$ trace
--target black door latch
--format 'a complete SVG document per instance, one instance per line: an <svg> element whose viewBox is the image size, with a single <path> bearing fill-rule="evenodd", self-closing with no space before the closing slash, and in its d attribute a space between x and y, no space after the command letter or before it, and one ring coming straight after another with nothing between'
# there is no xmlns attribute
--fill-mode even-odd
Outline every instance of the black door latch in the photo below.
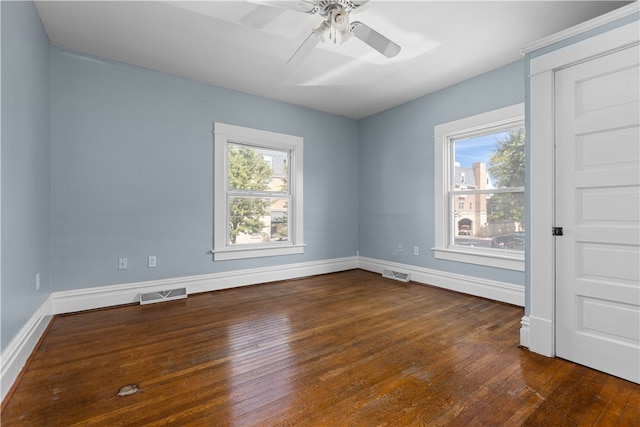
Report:
<svg viewBox="0 0 640 427"><path fill-rule="evenodd" d="M563 227L553 227L552 230L552 235L555 236L563 236Z"/></svg>

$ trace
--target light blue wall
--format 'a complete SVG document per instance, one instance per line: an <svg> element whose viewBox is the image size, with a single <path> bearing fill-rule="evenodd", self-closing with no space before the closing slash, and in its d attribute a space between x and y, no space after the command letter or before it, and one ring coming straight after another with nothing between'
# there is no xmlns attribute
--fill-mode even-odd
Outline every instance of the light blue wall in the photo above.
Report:
<svg viewBox="0 0 640 427"><path fill-rule="evenodd" d="M524 60L516 62L397 107L359 121L358 134L359 182L359 249L362 256L522 285L525 273L434 259L432 248L435 244L434 227L434 126L440 124L507 106L524 102ZM420 256L413 256L413 246L420 246ZM403 243L405 250L401 253L397 252L398 243Z"/></svg>
<svg viewBox="0 0 640 427"><path fill-rule="evenodd" d="M32 3L2 3L2 112L2 343L3 349L38 308L50 292L349 256L360 250L360 255L521 284L524 279L520 273L434 260L430 249L433 245L433 125L523 101L523 62L518 62L358 122L119 63L50 48ZM226 262L211 261L213 195L212 124L216 121L297 135L305 138L305 255ZM421 246L421 256L414 257L409 249L402 258L397 255L396 246L401 241L406 247ZM145 267L147 256L157 255L158 267L151 269ZM117 258L128 257L129 269L121 271L117 269ZM42 291L35 292L35 273L42 277Z"/></svg>
<svg viewBox="0 0 640 427"><path fill-rule="evenodd" d="M0 179L0 247L1 351L12 340L53 291L58 291L281 264L353 256L358 249L362 256L525 285L527 313L530 299L529 276L523 273L436 260L431 250L434 244L433 189L433 129L435 125L524 101L528 86L527 72L531 58L638 19L636 15L527 55L524 59L358 122L127 65L62 51L50 46L32 2L1 2L0 6L1 64ZM222 122L303 136L305 140L305 238L307 245L305 255L214 263L208 253L212 244L212 121ZM145 267L148 254L158 256L158 266L152 270ZM117 271L117 257L129 258L129 270ZM41 291L35 291L35 274L41 274ZM421 256L412 256L412 246L421 246ZM401 256L397 253L398 242L408 248Z"/></svg>
<svg viewBox="0 0 640 427"><path fill-rule="evenodd" d="M54 291L59 291L249 268L354 256L358 246L357 165L357 122L347 119L188 80L133 66L75 54L51 47L52 230ZM211 253L213 234L213 146L212 125L215 121L295 135L304 137L305 255L213 263ZM128 269L119 271L116 264L119 257L128 257ZM148 255L157 255L157 268L146 267Z"/></svg>
<svg viewBox="0 0 640 427"><path fill-rule="evenodd" d="M69 52L50 47L32 2L2 2L2 231L2 349L10 341L51 292L350 256L359 251L362 256L523 285L526 281L525 273L434 259L431 249L434 245L433 129L435 125L525 101L527 58L360 121L355 121L119 63ZM305 138L305 238L307 245L305 255L213 263L210 253L213 229L213 153L211 129L214 121L298 135ZM157 255L158 267L149 270L145 263L148 255ZM117 258L128 257L129 269L118 271ZM42 291L35 292L35 273L42 276ZM412 254L413 245L422 248L419 257ZM408 249L398 255L398 242Z"/></svg>
<svg viewBox="0 0 640 427"><path fill-rule="evenodd" d="M33 3L29 2L0 2L1 5L1 62L2 66L1 83L2 88L1 149L1 269L0 288L1 310L1 347L3 351L27 321L40 307L51 292L50 187L50 152L49 61L49 43ZM36 291L36 273L41 274L41 291Z"/></svg>

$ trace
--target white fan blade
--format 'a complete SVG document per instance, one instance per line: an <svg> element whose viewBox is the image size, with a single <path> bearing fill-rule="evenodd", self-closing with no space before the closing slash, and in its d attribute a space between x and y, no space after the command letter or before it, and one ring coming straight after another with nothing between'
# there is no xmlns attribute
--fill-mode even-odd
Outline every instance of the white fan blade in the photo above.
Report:
<svg viewBox="0 0 640 427"><path fill-rule="evenodd" d="M354 4L355 8L359 8L363 6L370 1L368 0L355 0L351 2Z"/></svg>
<svg viewBox="0 0 640 427"><path fill-rule="evenodd" d="M308 56L315 47L321 40L321 37L317 33L315 29L297 49L287 62L288 65L294 66L301 62L306 56Z"/></svg>
<svg viewBox="0 0 640 427"><path fill-rule="evenodd" d="M278 8L287 9L307 13L315 13L317 10L317 6L314 1L310 0L297 0L293 1L281 0L249 0L250 4L251 3Z"/></svg>
<svg viewBox="0 0 640 427"><path fill-rule="evenodd" d="M361 22L355 20L350 27L350 31L358 38L388 58L391 58L397 55L400 51L401 47L384 36Z"/></svg>
<svg viewBox="0 0 640 427"><path fill-rule="evenodd" d="M285 10L272 7L263 6L259 5L253 10L244 16L239 20L240 23L246 26L257 29L262 28L272 21L280 15L285 12Z"/></svg>

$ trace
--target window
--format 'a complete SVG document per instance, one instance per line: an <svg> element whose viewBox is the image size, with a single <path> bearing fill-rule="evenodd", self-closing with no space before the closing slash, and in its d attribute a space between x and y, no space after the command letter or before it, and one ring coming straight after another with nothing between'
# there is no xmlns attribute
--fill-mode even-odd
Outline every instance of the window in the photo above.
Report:
<svg viewBox="0 0 640 427"><path fill-rule="evenodd" d="M475 116L435 126L435 199L436 238L434 250L436 258L524 271L524 108L523 103ZM460 200L467 198L469 210L463 210Z"/></svg>
<svg viewBox="0 0 640 427"><path fill-rule="evenodd" d="M214 130L214 261L303 253L303 199L302 194L303 138L220 123L214 123Z"/></svg>

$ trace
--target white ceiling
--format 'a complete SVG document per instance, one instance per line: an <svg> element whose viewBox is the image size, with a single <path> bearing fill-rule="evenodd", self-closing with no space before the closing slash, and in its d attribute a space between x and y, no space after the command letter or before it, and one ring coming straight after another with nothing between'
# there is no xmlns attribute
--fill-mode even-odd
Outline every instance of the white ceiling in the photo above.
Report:
<svg viewBox="0 0 640 427"><path fill-rule="evenodd" d="M522 46L625 5L630 2L606 1L371 1L351 14L351 19L363 22L402 46L401 54L389 60L354 37L345 44L322 43L297 66L286 65L287 60L318 23L318 17L286 9L260 30L242 24L255 9L268 7L245 1L72 1L68 2L48 1L37 2L36 6L52 44L59 47L124 62L207 83L356 119L363 118L520 59Z"/></svg>

